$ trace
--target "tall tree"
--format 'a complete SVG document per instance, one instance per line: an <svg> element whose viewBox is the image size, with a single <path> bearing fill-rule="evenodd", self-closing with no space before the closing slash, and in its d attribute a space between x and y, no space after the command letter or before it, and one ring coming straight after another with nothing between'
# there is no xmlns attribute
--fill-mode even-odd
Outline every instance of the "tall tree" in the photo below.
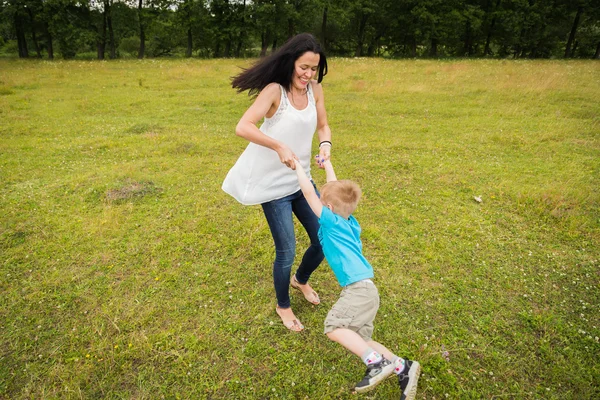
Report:
<svg viewBox="0 0 600 400"><path fill-rule="evenodd" d="M32 6L30 5L31 6L27 7L27 11L29 16L30 27L31 31L31 36L32 42L34 45L36 52L38 58L41 58L41 53L39 44L36 32L37 27L36 26L36 19L34 15L34 11Z"/></svg>
<svg viewBox="0 0 600 400"><path fill-rule="evenodd" d="M198 20L199 15L197 6L199 2L194 0L183 0L177 10L177 16L180 21L185 28L186 42L186 46L185 57L191 57L193 52L193 34L195 22Z"/></svg>
<svg viewBox="0 0 600 400"><path fill-rule="evenodd" d="M496 12L499 8L501 0L487 0L485 12L485 19L490 22L486 28L486 39L483 54L485 56L489 56L493 55L491 48L491 41L497 19L497 12Z"/></svg>
<svg viewBox="0 0 600 400"><path fill-rule="evenodd" d="M323 10L321 22L321 30L320 41L323 48L325 51L327 48L327 20L329 8L329 3L327 0L323 6Z"/></svg>
<svg viewBox="0 0 600 400"><path fill-rule="evenodd" d="M108 31L109 55L110 59L116 59L116 50L115 37L113 28L112 13L113 0L103 0L104 13L106 20L106 24Z"/></svg>
<svg viewBox="0 0 600 400"><path fill-rule="evenodd" d="M106 42L107 28L107 10L106 3L104 0L102 4L103 8L103 11L101 15L102 20L101 25L100 32L98 33L97 46L97 58L102 61L105 57Z"/></svg>
<svg viewBox="0 0 600 400"><path fill-rule="evenodd" d="M576 15L571 28L568 40L566 46L564 57L569 58L573 56L574 51L575 50L571 48L573 45L580 20L581 16L583 12L583 5L580 4L577 9Z"/></svg>
<svg viewBox="0 0 600 400"><path fill-rule="evenodd" d="M27 42L25 35L25 21L26 15L25 6L17 4L15 7L13 15L17 41L18 49L18 54L20 58L25 58L29 57Z"/></svg>
<svg viewBox="0 0 600 400"><path fill-rule="evenodd" d="M146 40L145 33L145 21L143 5L143 0L138 0L138 14L139 32L140 42L138 54L138 59L143 59L145 55Z"/></svg>
<svg viewBox="0 0 600 400"><path fill-rule="evenodd" d="M377 2L374 0L358 0L351 5L352 21L354 27L355 49L354 54L357 58L363 56L365 42L367 34L370 28L370 20L377 11Z"/></svg>
<svg viewBox="0 0 600 400"><path fill-rule="evenodd" d="M252 7L252 25L260 42L260 57L266 56L269 46L276 45L280 37L285 26L284 24L287 20L285 0L254 0Z"/></svg>

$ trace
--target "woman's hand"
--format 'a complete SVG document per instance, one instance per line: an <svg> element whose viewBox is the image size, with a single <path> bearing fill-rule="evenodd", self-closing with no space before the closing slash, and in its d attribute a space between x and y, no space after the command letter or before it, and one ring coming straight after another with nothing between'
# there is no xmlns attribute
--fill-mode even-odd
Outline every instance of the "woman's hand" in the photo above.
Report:
<svg viewBox="0 0 600 400"><path fill-rule="evenodd" d="M324 168L322 164L325 161L330 159L331 154L331 146L327 144L324 144L320 146L320 147L318 156L316 156L317 160L317 165L318 163L319 168Z"/></svg>
<svg viewBox="0 0 600 400"><path fill-rule="evenodd" d="M285 164L288 168L295 170L295 161L293 160L297 159L297 157L290 148L286 145L282 143L277 147L277 152L279 156L281 163Z"/></svg>

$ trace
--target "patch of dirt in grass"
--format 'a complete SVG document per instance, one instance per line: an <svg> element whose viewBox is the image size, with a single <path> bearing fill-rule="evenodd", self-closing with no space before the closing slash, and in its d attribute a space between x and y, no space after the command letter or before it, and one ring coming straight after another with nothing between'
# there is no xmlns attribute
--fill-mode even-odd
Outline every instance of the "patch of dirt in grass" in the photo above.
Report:
<svg viewBox="0 0 600 400"><path fill-rule="evenodd" d="M195 144L190 142L184 142L186 143L181 143L177 145L172 149L172 153L177 154L183 154L194 155L199 153L199 150L198 145Z"/></svg>
<svg viewBox="0 0 600 400"><path fill-rule="evenodd" d="M9 95L14 94L14 90L13 92L11 89L3 87L0 87L0 96L5 95Z"/></svg>
<svg viewBox="0 0 600 400"><path fill-rule="evenodd" d="M6 240L6 244L11 247L15 247L20 245L24 243L29 235L29 232L22 231L18 230L18 231L11 232L7 234L5 238ZM0 243L4 242L3 238L0 237Z"/></svg>
<svg viewBox="0 0 600 400"><path fill-rule="evenodd" d="M109 202L120 202L130 200L137 198L141 198L148 195L159 193L161 189L156 187L154 183L150 181L142 181L138 182L134 181L127 181L125 184L118 188L108 190L105 195L105 200Z"/></svg>
<svg viewBox="0 0 600 400"><path fill-rule="evenodd" d="M576 204L560 195L551 193L543 193L541 197L541 201L552 216L556 218L563 218L568 216L572 214L576 206Z"/></svg>
<svg viewBox="0 0 600 400"><path fill-rule="evenodd" d="M164 129L159 125L143 123L141 124L137 124L131 127L125 131L126 133L135 134L147 134L151 135L156 134Z"/></svg>

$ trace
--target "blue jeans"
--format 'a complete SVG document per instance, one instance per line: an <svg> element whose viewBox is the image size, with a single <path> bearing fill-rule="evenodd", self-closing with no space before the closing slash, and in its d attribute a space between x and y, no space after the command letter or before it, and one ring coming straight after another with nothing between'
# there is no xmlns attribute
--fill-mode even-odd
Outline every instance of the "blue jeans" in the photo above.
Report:
<svg viewBox="0 0 600 400"><path fill-rule="evenodd" d="M273 269L273 277L278 306L284 308L290 308L289 288L291 268L295 258L296 244L293 218L292 213L296 216L308 234L311 244L305 252L296 273L296 278L301 285L307 283L313 271L317 268L324 258L323 252L318 237L319 222L317 217L308 204L301 191L299 191L286 197L261 204L274 240L276 253Z"/></svg>

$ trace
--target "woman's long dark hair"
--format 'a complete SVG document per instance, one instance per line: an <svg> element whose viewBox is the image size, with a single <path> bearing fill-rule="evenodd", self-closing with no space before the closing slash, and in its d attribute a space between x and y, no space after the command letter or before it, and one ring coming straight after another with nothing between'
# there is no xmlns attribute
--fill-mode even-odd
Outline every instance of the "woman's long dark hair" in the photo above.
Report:
<svg viewBox="0 0 600 400"><path fill-rule="evenodd" d="M318 67L318 80L319 84L327 73L327 64L326 57L320 45L313 35L307 33L303 33L295 36L290 39L280 48L274 53L263 59L233 78L232 83L232 87L236 89L239 93L249 89L249 95L253 95L257 94L265 87L274 81L290 91L291 87L295 61L306 52L313 52L320 55Z"/></svg>

